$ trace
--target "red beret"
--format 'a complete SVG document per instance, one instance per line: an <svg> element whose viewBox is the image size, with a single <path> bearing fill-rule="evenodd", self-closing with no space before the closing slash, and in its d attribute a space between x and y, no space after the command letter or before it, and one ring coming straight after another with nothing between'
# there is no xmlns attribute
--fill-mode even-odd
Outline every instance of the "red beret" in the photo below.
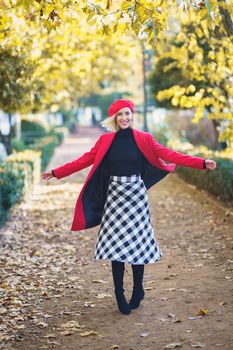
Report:
<svg viewBox="0 0 233 350"><path fill-rule="evenodd" d="M134 111L134 105L130 100L120 99L118 100L117 100L111 104L108 110L108 116L110 117L114 115L121 109L126 107L130 108L133 113Z"/></svg>

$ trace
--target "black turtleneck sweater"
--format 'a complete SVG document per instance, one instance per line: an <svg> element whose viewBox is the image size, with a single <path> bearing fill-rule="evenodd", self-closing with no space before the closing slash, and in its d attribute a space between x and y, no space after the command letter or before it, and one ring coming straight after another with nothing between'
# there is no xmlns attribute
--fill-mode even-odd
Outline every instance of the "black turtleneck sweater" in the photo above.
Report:
<svg viewBox="0 0 233 350"><path fill-rule="evenodd" d="M109 175L124 176L129 176L134 174L138 175L142 173L144 168L146 159L142 153L139 149L135 141L133 134L132 128L128 127L129 128L117 130L115 137L104 158L104 165Z"/></svg>

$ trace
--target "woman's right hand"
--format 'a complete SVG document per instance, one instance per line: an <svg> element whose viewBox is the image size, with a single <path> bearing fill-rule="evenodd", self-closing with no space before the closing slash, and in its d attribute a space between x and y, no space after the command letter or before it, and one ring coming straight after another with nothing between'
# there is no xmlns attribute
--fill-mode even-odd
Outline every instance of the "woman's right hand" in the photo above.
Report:
<svg viewBox="0 0 233 350"><path fill-rule="evenodd" d="M43 172L41 175L41 179L44 180L49 180L54 177L52 173L52 171L48 171L50 172Z"/></svg>

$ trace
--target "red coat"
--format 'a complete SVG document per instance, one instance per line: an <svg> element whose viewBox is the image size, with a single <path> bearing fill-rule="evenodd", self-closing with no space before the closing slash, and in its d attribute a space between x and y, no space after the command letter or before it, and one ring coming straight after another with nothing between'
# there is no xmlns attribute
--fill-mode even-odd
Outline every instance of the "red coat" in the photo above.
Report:
<svg viewBox="0 0 233 350"><path fill-rule="evenodd" d="M55 177L60 179L79 171L93 164L93 165L78 196L71 231L77 231L100 225L103 210L107 195L108 181L107 173L101 163L116 134L115 132L109 132L100 136L96 143L89 152L84 153L82 156L75 160L53 170ZM132 128L134 137L138 147L144 155L148 162L144 173L142 177L146 187L148 189L168 174L175 170L176 165L179 165L204 170L204 158L195 157L174 151L158 143L149 132L145 132ZM168 164L163 161L172 162Z"/></svg>

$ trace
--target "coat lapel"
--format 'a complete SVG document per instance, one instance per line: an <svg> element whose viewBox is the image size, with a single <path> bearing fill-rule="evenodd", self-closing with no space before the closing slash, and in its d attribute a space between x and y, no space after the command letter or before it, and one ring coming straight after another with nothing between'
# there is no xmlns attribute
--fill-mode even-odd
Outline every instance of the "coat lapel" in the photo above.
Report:
<svg viewBox="0 0 233 350"><path fill-rule="evenodd" d="M116 135L116 133L114 132L112 132L105 135L107 136L103 138L102 144L98 152L97 157L97 162L95 163L99 163L96 165L98 166L103 159L111 144Z"/></svg>
<svg viewBox="0 0 233 350"><path fill-rule="evenodd" d="M139 131L133 128L133 134L138 147L145 157L147 161L147 163L143 172L142 177L142 178L147 189L147 190L150 188L162 179L168 174L167 170L163 169L163 161L158 158L149 145L148 141L147 140L147 134Z"/></svg>

